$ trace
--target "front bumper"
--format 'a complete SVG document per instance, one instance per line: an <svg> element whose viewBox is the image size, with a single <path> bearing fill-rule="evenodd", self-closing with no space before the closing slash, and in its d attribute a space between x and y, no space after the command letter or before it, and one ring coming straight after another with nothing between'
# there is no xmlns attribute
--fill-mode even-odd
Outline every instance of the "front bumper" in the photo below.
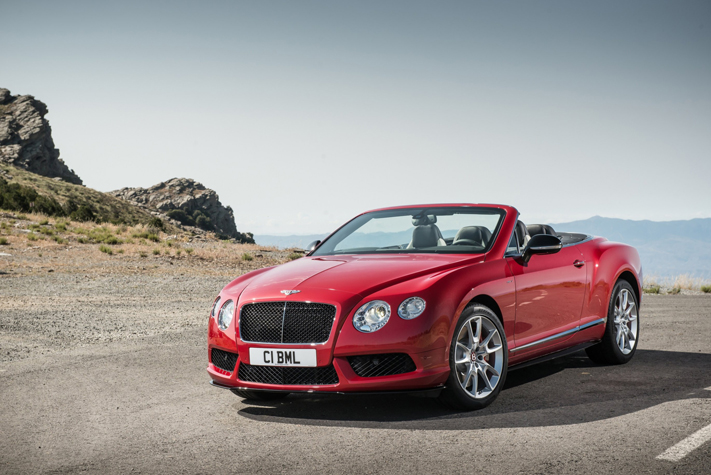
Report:
<svg viewBox="0 0 711 475"><path fill-rule="evenodd" d="M208 365L207 370L215 385L230 389L244 389L295 392L354 393L405 391L428 389L440 387L445 383L449 373L449 366L442 356L445 352L444 348L413 354L407 353L412 359L417 369L406 373L391 375L367 377L357 375L346 356L334 356L331 363L338 377L338 382L334 384L316 385L288 384L270 384L248 381L239 380L239 366L242 362L238 359L233 372L215 366L211 361ZM226 351L230 349L217 348Z"/></svg>

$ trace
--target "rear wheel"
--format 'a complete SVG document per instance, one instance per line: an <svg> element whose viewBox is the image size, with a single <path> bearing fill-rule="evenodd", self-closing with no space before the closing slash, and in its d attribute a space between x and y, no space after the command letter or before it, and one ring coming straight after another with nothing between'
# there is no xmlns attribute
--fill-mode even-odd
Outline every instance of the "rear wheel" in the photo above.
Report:
<svg viewBox="0 0 711 475"><path fill-rule="evenodd" d="M633 356L636 351L639 337L639 325L638 304L635 292L630 284L624 280L619 280L613 290L608 312L606 329L602 341L598 344L587 349L586 352L590 359L599 364L623 364L628 362Z"/></svg>
<svg viewBox="0 0 711 475"><path fill-rule="evenodd" d="M242 389L233 389L232 392L238 396L250 400L255 400L270 401L282 399L291 394L287 392L275 392L254 390Z"/></svg>
<svg viewBox="0 0 711 475"><path fill-rule="evenodd" d="M467 307L459 318L449 352L450 374L445 388L439 397L444 403L457 409L472 410L484 408L496 398L505 381L508 362L508 350L503 327L496 314L487 307L478 304Z"/></svg>

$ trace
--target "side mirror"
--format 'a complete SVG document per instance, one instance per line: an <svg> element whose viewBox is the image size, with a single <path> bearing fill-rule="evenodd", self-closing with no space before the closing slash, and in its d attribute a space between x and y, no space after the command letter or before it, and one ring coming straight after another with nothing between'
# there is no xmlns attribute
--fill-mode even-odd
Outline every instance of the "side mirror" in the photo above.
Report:
<svg viewBox="0 0 711 475"><path fill-rule="evenodd" d="M541 234L532 237L523 251L522 256L524 264L527 264L534 254L551 254L559 252L562 247L562 242L557 236Z"/></svg>
<svg viewBox="0 0 711 475"><path fill-rule="evenodd" d="M305 251L307 254L311 252L317 248L320 244L323 241L319 240L317 240L312 242L306 246Z"/></svg>

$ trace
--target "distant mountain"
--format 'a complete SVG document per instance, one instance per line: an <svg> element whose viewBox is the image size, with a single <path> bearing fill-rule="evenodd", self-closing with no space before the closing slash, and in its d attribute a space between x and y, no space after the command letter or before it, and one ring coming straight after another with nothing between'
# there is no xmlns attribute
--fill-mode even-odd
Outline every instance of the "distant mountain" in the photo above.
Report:
<svg viewBox="0 0 711 475"><path fill-rule="evenodd" d="M632 245L638 249L642 260L644 274L649 277L672 277L688 273L691 277L711 278L711 218L660 222L626 220L596 216L585 220L565 223L551 224L556 231L567 232L579 232L604 237L612 241L621 242ZM312 241L325 238L326 234L294 235L286 236L258 235L254 237L257 244L285 248L292 247L303 248Z"/></svg>
<svg viewBox="0 0 711 475"><path fill-rule="evenodd" d="M683 274L688 274L693 277L711 278L711 247L709 243L711 235L711 218L658 222L645 220L637 221L596 216L585 220L566 223L551 224L556 231L565 232L580 232L605 237L611 241L622 242L636 247L642 260L643 270L646 276L670 277Z"/></svg>
<svg viewBox="0 0 711 475"><path fill-rule="evenodd" d="M255 235L254 239L257 244L263 246L271 246L284 249L287 248L296 248L303 249L310 243L316 240L323 240L328 234L314 234L312 235L290 235L286 236L270 235Z"/></svg>

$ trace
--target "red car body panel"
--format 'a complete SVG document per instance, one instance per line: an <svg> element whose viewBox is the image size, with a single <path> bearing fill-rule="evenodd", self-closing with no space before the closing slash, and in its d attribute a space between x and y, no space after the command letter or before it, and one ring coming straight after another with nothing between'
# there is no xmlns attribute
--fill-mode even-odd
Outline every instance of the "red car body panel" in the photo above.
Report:
<svg viewBox="0 0 711 475"><path fill-rule="evenodd" d="M428 206L496 207L506 213L493 245L486 254L369 254L326 256L307 256L282 265L245 274L226 286L219 295L222 303L231 298L236 303L234 319L223 332L213 316L208 319L208 356L213 348L238 354L238 362L233 372L208 364L207 371L214 382L224 387L289 391L349 392L411 390L437 387L444 384L449 374L449 347L459 315L470 302L477 301L493 309L501 319L508 344L509 366L519 364L584 343L599 340L603 334L612 288L619 278L629 279L641 299L641 264L637 251L632 247L598 238L590 238L580 243L564 246L557 254L533 256L526 266L520 259L504 256L519 215L515 208L499 205L449 204ZM326 303L336 306L336 319L326 343L283 345L289 348L316 348L317 366L334 366L340 382L330 385L278 385L249 382L238 379L239 363L250 364L249 348L274 348L274 343L250 343L242 341L238 330L241 307L248 303L293 301ZM407 353L415 363L416 371L389 376L365 377L357 376L346 357L387 353ZM390 304L393 314L385 327L373 333L362 333L353 326L353 315L360 306L372 300L384 300ZM397 308L403 300L414 295L427 301L426 311L412 321L397 317ZM542 340L567 332L571 334L538 344ZM299 290L297 294L285 296L281 290ZM418 208L422 205L386 209ZM592 322L600 324L581 329Z"/></svg>

